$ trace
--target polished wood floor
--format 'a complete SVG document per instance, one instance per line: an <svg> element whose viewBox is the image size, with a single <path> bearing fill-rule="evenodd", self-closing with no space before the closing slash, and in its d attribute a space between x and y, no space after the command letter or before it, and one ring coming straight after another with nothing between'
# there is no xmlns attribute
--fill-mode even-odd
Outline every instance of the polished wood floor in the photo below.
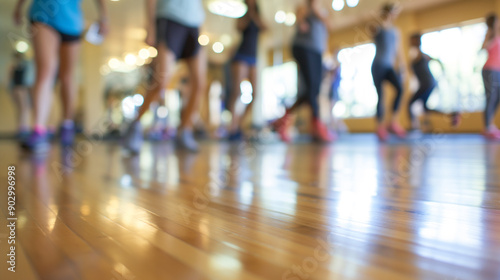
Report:
<svg viewBox="0 0 500 280"><path fill-rule="evenodd" d="M81 142L74 153L55 146L47 156L31 156L22 153L12 141L0 141L1 219L7 223L7 165L15 164L17 187L16 273L7 271L7 226L0 224L1 265L0 280L59 279L119 280L192 279L364 279L420 279L453 280L500 279L500 144L487 143L479 136L428 136L420 141L398 142L380 145L372 135L349 136L330 146L301 143L289 146L281 144L252 144L230 145L226 143L206 142L197 156L176 150L172 144L146 144L139 157L127 157L116 144Z"/></svg>

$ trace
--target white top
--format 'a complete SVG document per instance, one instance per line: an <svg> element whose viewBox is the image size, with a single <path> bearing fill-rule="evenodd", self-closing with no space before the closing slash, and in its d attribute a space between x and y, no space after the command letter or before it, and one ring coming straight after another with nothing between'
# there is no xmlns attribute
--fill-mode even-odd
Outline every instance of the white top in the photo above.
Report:
<svg viewBox="0 0 500 280"><path fill-rule="evenodd" d="M165 18L176 22L186 26L196 28L201 26L204 21L205 17L205 13L203 5L201 0L158 0L157 5L156 14L157 18Z"/></svg>

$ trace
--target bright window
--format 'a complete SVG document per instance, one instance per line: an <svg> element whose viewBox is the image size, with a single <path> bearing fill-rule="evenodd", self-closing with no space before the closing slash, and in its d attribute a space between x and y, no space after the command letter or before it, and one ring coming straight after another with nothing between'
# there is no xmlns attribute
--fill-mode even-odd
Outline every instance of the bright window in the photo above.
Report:
<svg viewBox="0 0 500 280"><path fill-rule="evenodd" d="M338 58L341 65L341 81L339 90L340 100L336 105L334 113L339 117L348 118L371 117L375 115L377 101L378 99L371 72L371 67L375 54L375 45L371 43L350 48L342 49L339 53Z"/></svg>
<svg viewBox="0 0 500 280"><path fill-rule="evenodd" d="M486 31L486 27L484 23L478 23L427 33L422 36L422 48L423 52L434 58L439 59L444 65L444 74L438 63L431 63L431 69L438 81L438 86L429 99L429 107L433 109L439 109L445 111L463 111L470 112L483 110L485 101L483 84L481 74L481 70L486 58L485 53L480 51Z"/></svg>

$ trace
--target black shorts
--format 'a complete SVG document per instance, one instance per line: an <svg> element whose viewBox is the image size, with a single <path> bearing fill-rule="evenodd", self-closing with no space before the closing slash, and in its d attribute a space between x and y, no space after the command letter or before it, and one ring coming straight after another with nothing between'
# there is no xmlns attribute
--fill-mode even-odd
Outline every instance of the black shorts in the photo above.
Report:
<svg viewBox="0 0 500 280"><path fill-rule="evenodd" d="M156 22L156 44L165 43L168 49L174 53L177 59L182 59L194 57L198 52L200 48L200 44L198 42L199 32L199 28L188 27L171 20L163 18L158 18Z"/></svg>
<svg viewBox="0 0 500 280"><path fill-rule="evenodd" d="M59 31L50 25L47 24L42 22L31 19L30 21L32 25L36 23L43 24L50 27L59 34L60 38L61 38L61 42L65 43L78 41L81 39L81 35L71 35L63 33Z"/></svg>

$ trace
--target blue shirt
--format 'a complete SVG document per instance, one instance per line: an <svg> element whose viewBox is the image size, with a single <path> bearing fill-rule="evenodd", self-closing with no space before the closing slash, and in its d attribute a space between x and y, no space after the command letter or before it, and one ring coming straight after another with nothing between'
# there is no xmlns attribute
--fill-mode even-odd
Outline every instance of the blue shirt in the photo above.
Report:
<svg viewBox="0 0 500 280"><path fill-rule="evenodd" d="M374 39L376 47L376 54L374 60L374 64L384 65L392 67L395 62L397 54L398 38L398 31L394 28L387 29L381 28L377 34L376 34Z"/></svg>
<svg viewBox="0 0 500 280"><path fill-rule="evenodd" d="M205 17L205 12L203 7L202 0L158 0L156 10L156 14L157 18L165 18L179 23L188 27L197 28L201 26L204 21Z"/></svg>
<svg viewBox="0 0 500 280"><path fill-rule="evenodd" d="M33 0L29 13L29 17L30 21L39 22L49 25L57 31L64 34L76 36L81 35L84 29L84 22L83 13L81 7L81 0Z"/></svg>

